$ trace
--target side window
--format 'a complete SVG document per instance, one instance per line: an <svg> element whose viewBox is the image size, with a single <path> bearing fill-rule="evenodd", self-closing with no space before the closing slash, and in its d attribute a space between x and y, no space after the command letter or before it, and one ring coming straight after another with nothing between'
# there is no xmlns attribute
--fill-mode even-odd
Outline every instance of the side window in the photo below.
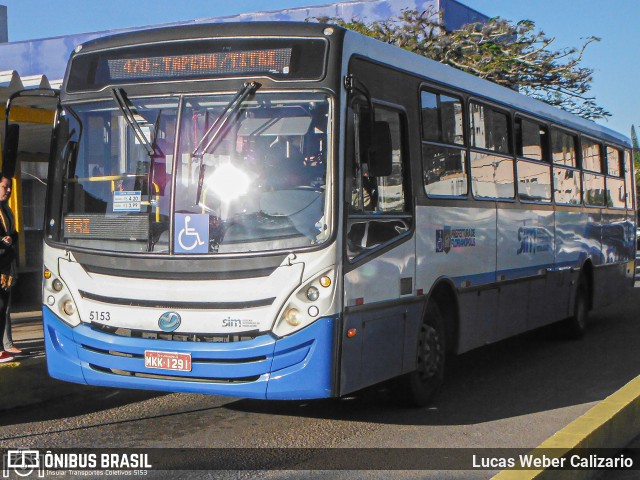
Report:
<svg viewBox="0 0 640 480"><path fill-rule="evenodd" d="M426 91L421 91L422 128L422 153L425 191L429 197L454 196L458 197L468 195L466 164L466 152L464 148L463 107L462 101L458 98L443 94Z"/></svg>
<svg viewBox="0 0 640 480"><path fill-rule="evenodd" d="M509 116L505 113L477 103L471 103L469 114L470 119L471 157L471 178L473 195L477 198L496 199L513 199L515 195L515 187L513 159L510 155L511 151L509 128Z"/></svg>
<svg viewBox="0 0 640 480"><path fill-rule="evenodd" d="M470 135L472 147L505 154L511 154L509 138L509 118L507 114L496 110L487 106L472 102L470 105Z"/></svg>
<svg viewBox="0 0 640 480"><path fill-rule="evenodd" d="M614 147L606 146L607 160L607 171L608 175L606 179L606 206L619 209L624 209L626 205L625 180L622 178L623 166L621 163L624 153Z"/></svg>
<svg viewBox="0 0 640 480"><path fill-rule="evenodd" d="M518 186L518 195L521 200L550 203L552 197L551 186L551 167L548 161L547 146L547 130L545 126L533 121L520 118L516 118L515 124L516 134L516 151L518 158L517 164Z"/></svg>
<svg viewBox="0 0 640 480"><path fill-rule="evenodd" d="M554 128L551 128L551 150L553 165L554 196L556 203L566 205L578 205L582 203L582 173L577 167L577 156L576 151L577 137Z"/></svg>
<svg viewBox="0 0 640 480"><path fill-rule="evenodd" d="M600 207L605 206L606 202L605 201L606 197L605 190L605 180L604 176L586 172L585 171L583 179L584 204L588 206Z"/></svg>
<svg viewBox="0 0 640 480"><path fill-rule="evenodd" d="M633 174L633 170L631 160L632 156L630 150L624 150L624 172L626 192L626 209L634 209L634 194L635 190Z"/></svg>
<svg viewBox="0 0 640 480"><path fill-rule="evenodd" d="M532 160L543 161L548 161L546 153L546 139L548 135L546 127L536 122L520 118L516 118L515 124L516 130L516 152L518 157Z"/></svg>
<svg viewBox="0 0 640 480"><path fill-rule="evenodd" d="M354 133L352 137L354 143L351 173L349 181L351 198L348 225L347 242L348 256L352 259L391 241L409 230L412 222L410 196L407 190L409 172L407 159L403 147L404 130L403 117L400 112L389 108L376 106L374 110L375 133L372 137L372 124L368 107L359 104L354 107L353 114ZM390 143L391 169L382 176L376 171L376 167L371 164L370 152L374 150L379 139L374 138L380 128L389 139Z"/></svg>
<svg viewBox="0 0 640 480"><path fill-rule="evenodd" d="M602 167L601 148L599 144L589 139L583 137L581 142L582 150L583 184L583 192L585 205L599 207L607 205L608 201L605 186L605 177L601 174L603 170Z"/></svg>
<svg viewBox="0 0 640 480"><path fill-rule="evenodd" d="M377 206L372 205L373 209L380 213L403 213L407 211L407 202L405 188L405 172L403 154L402 150L401 117L399 113L387 109L375 108L375 121L385 123L390 126L392 155L392 165L390 175L376 177L372 182L377 184L378 198Z"/></svg>
<svg viewBox="0 0 640 480"><path fill-rule="evenodd" d="M577 167L576 144L577 140L575 136L560 131L552 128L551 133L552 153L553 163L573 167Z"/></svg>
<svg viewBox="0 0 640 480"><path fill-rule="evenodd" d="M463 120L463 111L461 99L455 97L443 94L426 91L421 91L421 98L422 124L423 139L426 141L460 145L464 145Z"/></svg>
<svg viewBox="0 0 640 480"><path fill-rule="evenodd" d="M622 176L621 173L623 171L621 167L621 152L617 149L610 146L607 146L606 150L607 154L607 172L609 176L620 177Z"/></svg>
<svg viewBox="0 0 640 480"><path fill-rule="evenodd" d="M589 139L582 137L582 162L583 170L600 173L603 171L602 166L601 145Z"/></svg>
<svg viewBox="0 0 640 480"><path fill-rule="evenodd" d="M576 169L554 166L554 194L556 203L566 205L581 205L581 172Z"/></svg>

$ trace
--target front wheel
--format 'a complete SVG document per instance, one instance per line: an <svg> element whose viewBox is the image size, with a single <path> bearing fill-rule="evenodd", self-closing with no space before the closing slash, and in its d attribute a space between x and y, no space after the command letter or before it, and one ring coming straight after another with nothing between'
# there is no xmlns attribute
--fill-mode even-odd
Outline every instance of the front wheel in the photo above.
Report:
<svg viewBox="0 0 640 480"><path fill-rule="evenodd" d="M437 304L431 301L427 306L425 317L420 327L417 340L416 365L416 370L400 378L400 384L403 395L403 403L418 407L423 407L429 404L439 390L443 382L446 352L444 321L441 311Z"/></svg>

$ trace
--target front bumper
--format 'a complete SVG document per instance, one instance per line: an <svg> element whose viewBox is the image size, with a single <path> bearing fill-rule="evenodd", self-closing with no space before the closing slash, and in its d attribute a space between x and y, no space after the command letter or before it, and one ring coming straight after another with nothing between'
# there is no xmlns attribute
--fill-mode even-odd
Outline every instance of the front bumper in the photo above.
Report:
<svg viewBox="0 0 640 480"><path fill-rule="evenodd" d="M321 318L309 326L287 337L279 339L270 334L261 335L251 340L228 343L193 342L126 337L99 331L84 323L72 328L60 320L46 305L43 309L43 321L47 363L50 376L55 378L76 383L114 387L212 394L251 398L289 400L329 397L335 395L332 387L334 336L337 320L334 316ZM192 370L188 372L158 370L145 367L144 350L190 353L192 358Z"/></svg>

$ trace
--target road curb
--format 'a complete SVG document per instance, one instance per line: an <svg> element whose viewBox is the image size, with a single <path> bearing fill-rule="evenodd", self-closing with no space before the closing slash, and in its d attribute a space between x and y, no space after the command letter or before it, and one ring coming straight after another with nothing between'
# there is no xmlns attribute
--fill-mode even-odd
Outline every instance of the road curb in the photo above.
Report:
<svg viewBox="0 0 640 480"><path fill-rule="evenodd" d="M588 448L593 449L601 448L614 449L621 449L630 444L633 439L640 435L640 375L628 383L623 387L593 407L583 415L575 420L546 440L530 453L534 456L541 455L543 451L546 456L559 457L567 456L578 449ZM532 470L505 470L494 476L492 480L528 480L533 479L540 480L553 479L582 480L595 478L602 473L597 470L562 470L547 468ZM549 455L550 450L545 449L554 449L553 454Z"/></svg>

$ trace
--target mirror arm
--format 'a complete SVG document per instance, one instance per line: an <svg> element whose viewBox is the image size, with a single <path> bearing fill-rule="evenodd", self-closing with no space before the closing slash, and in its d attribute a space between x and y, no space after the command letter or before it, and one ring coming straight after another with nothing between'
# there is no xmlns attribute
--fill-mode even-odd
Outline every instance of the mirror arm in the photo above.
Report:
<svg viewBox="0 0 640 480"><path fill-rule="evenodd" d="M353 74L348 74L343 81L346 89L351 96L351 101L356 98L356 94L362 95L365 99L370 112L369 119L369 138L373 138L375 119L374 108L372 98L370 92L364 83L355 78ZM369 161L370 156L373 152L370 146L368 153L367 154L367 161Z"/></svg>

